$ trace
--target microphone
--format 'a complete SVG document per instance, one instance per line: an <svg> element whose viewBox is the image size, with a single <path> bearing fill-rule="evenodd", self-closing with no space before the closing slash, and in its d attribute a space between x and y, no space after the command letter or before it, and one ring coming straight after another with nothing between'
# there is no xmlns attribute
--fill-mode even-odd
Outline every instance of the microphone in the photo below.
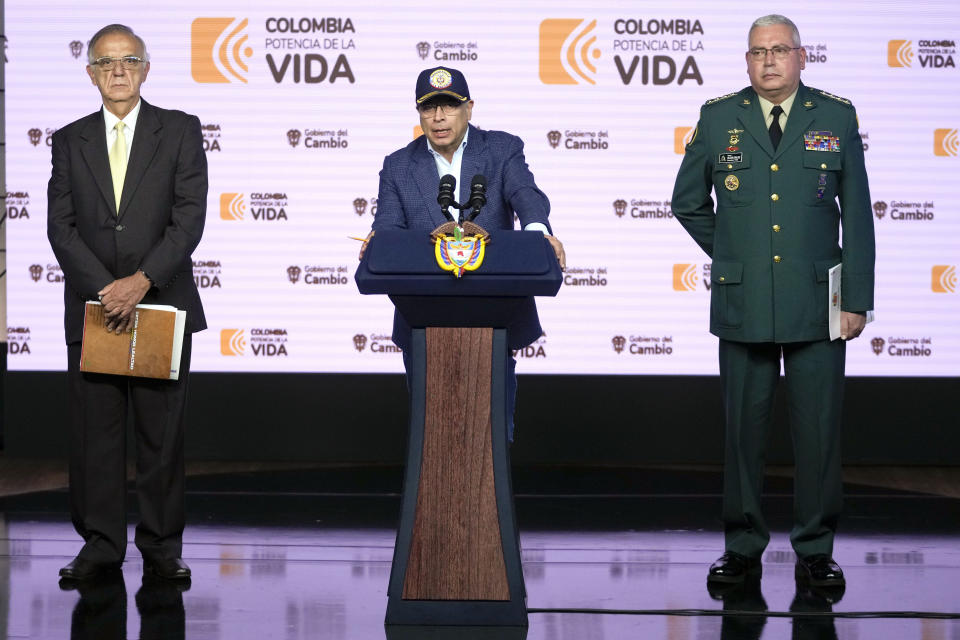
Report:
<svg viewBox="0 0 960 640"><path fill-rule="evenodd" d="M448 208L455 203L455 198L456 178L448 174L441 177L439 185L439 191L437 201L441 208L442 213L449 221L453 222L453 216L449 213Z"/></svg>
<svg viewBox="0 0 960 640"><path fill-rule="evenodd" d="M472 221L479 213L481 209L486 203L486 178L481 174L476 174L471 181L471 190L469 202L469 207L473 208L468 219Z"/></svg>

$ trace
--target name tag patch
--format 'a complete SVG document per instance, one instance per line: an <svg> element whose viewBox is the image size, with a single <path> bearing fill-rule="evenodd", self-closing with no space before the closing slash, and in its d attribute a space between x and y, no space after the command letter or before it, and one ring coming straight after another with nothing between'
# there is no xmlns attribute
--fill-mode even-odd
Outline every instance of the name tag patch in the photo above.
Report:
<svg viewBox="0 0 960 640"><path fill-rule="evenodd" d="M722 164L731 163L741 163L743 160L743 154L741 151L736 153L720 153L718 161Z"/></svg>

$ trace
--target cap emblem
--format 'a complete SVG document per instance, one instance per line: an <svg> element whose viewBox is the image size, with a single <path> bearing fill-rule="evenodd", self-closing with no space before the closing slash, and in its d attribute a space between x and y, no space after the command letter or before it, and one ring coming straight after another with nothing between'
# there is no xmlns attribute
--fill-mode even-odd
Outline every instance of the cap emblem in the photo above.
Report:
<svg viewBox="0 0 960 640"><path fill-rule="evenodd" d="M431 73L429 80L431 86L436 89L444 89L450 86L452 82L452 76L449 71L442 69L438 69Z"/></svg>

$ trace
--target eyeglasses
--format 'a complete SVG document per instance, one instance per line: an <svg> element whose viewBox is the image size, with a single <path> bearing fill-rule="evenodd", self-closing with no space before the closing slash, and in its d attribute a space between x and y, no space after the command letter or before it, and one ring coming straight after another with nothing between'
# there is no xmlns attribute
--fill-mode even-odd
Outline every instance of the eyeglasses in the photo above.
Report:
<svg viewBox="0 0 960 640"><path fill-rule="evenodd" d="M103 71L112 71L119 62L124 70L132 70L145 61L144 59L136 56L127 56L119 58L107 57L100 57L91 64Z"/></svg>
<svg viewBox="0 0 960 640"><path fill-rule="evenodd" d="M455 114L461 105L457 103L446 103L438 104L434 103L434 104L419 105L417 108L420 114L426 117L433 117L439 107L442 113L447 116Z"/></svg>
<svg viewBox="0 0 960 640"><path fill-rule="evenodd" d="M779 45L772 48L755 47L748 50L748 55L755 61L761 61L766 59L768 53L772 53L775 59L780 60L786 59L791 53L792 51L802 48L800 47L788 47Z"/></svg>

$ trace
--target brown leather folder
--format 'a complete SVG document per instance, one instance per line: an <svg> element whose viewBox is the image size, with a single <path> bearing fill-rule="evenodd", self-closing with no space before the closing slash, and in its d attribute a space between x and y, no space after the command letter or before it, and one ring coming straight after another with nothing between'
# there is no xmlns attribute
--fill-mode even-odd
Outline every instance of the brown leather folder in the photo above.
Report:
<svg viewBox="0 0 960 640"><path fill-rule="evenodd" d="M99 302L86 302L80 370L85 372L176 380L178 376L185 312L172 307L160 305L140 305L136 307L133 327L127 332L119 334L106 330L104 308Z"/></svg>

